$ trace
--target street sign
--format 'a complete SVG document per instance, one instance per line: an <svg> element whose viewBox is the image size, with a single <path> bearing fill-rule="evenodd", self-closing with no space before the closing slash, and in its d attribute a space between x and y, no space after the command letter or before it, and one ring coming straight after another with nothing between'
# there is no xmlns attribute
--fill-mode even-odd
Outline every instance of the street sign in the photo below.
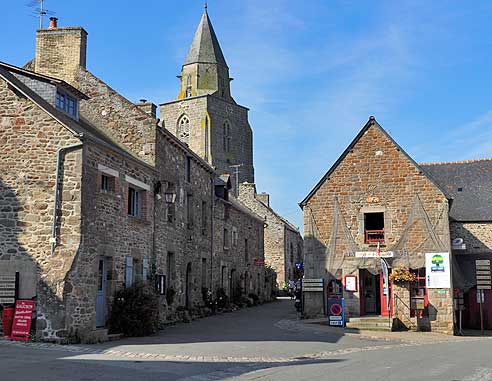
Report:
<svg viewBox="0 0 492 381"><path fill-rule="evenodd" d="M492 290L492 285L491 260L476 260L476 272L477 290Z"/></svg>
<svg viewBox="0 0 492 381"><path fill-rule="evenodd" d="M334 299L330 298L328 301L328 318L330 326L337 326L342 327L345 325L344 312L344 298L340 299Z"/></svg>
<svg viewBox="0 0 492 381"><path fill-rule="evenodd" d="M324 290L324 283L323 279L303 279L302 282L302 291L305 292L323 292Z"/></svg>

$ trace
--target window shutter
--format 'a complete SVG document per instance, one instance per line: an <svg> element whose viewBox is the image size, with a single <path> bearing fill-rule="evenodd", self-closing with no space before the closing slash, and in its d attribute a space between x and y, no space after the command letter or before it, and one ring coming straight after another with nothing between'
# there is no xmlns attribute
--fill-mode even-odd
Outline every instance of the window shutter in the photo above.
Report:
<svg viewBox="0 0 492 381"><path fill-rule="evenodd" d="M142 281L144 281L144 282L148 280L149 270L149 262L148 258L143 258L142 263Z"/></svg>
<svg viewBox="0 0 492 381"><path fill-rule="evenodd" d="M132 286L133 282L133 258L131 257L126 257L125 268L125 287L128 288Z"/></svg>

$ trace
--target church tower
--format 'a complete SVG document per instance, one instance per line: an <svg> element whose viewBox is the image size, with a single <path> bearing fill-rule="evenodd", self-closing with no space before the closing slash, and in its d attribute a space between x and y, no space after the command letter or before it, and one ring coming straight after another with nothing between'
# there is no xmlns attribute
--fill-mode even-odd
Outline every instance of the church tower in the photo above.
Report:
<svg viewBox="0 0 492 381"><path fill-rule="evenodd" d="M162 126L172 132L183 142L210 164L221 174L231 174L232 185L235 187L237 169L239 183L246 182L254 183L252 131L248 121L248 108L238 105L231 95L229 70L205 6L204 12L194 36L190 49L181 70L179 95L176 100L160 105L160 113Z"/></svg>

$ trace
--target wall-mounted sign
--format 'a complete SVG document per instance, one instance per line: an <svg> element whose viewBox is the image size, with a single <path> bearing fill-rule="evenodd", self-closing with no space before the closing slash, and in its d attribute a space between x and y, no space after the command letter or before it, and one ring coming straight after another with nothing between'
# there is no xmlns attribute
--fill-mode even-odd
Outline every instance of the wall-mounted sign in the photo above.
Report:
<svg viewBox="0 0 492 381"><path fill-rule="evenodd" d="M14 304L16 299L18 287L18 278L19 276L17 272L15 275L0 275L0 304Z"/></svg>
<svg viewBox="0 0 492 381"><path fill-rule="evenodd" d="M28 300L18 300L16 303L15 312L11 335L11 339L21 341L26 341L29 339L29 335L34 307L35 302Z"/></svg>
<svg viewBox="0 0 492 381"><path fill-rule="evenodd" d="M449 257L449 253L425 253L426 273L426 284L427 288L432 289L443 289L450 288L451 284L450 261Z"/></svg>
<svg viewBox="0 0 492 381"><path fill-rule="evenodd" d="M328 299L328 318L330 326L336 326L343 327L345 323L344 318L344 298L339 299Z"/></svg>
<svg viewBox="0 0 492 381"><path fill-rule="evenodd" d="M355 275L346 275L345 278L345 290L351 292L357 292L358 290L357 280L357 276Z"/></svg>
<svg viewBox="0 0 492 381"><path fill-rule="evenodd" d="M378 253L376 251L372 252L364 251L362 252L355 252L355 257L358 258L380 258L378 257L389 258L394 257L394 252L392 251L387 251L385 252L381 251L379 256Z"/></svg>

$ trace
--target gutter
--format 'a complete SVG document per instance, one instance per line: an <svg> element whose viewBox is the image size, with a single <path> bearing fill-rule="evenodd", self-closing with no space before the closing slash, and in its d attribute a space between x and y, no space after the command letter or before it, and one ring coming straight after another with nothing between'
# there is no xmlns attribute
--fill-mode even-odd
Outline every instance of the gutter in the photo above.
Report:
<svg viewBox="0 0 492 381"><path fill-rule="evenodd" d="M57 212L59 208L61 200L60 199L60 187L62 183L60 176L62 160L62 156L71 151L76 150L83 147L82 142L77 144L71 145L59 148L57 151L56 172L56 179L54 195L54 202L53 215L51 235L50 241L51 247L51 256L53 256L56 248L58 244L57 229ZM81 138L83 134L78 134L78 137Z"/></svg>

